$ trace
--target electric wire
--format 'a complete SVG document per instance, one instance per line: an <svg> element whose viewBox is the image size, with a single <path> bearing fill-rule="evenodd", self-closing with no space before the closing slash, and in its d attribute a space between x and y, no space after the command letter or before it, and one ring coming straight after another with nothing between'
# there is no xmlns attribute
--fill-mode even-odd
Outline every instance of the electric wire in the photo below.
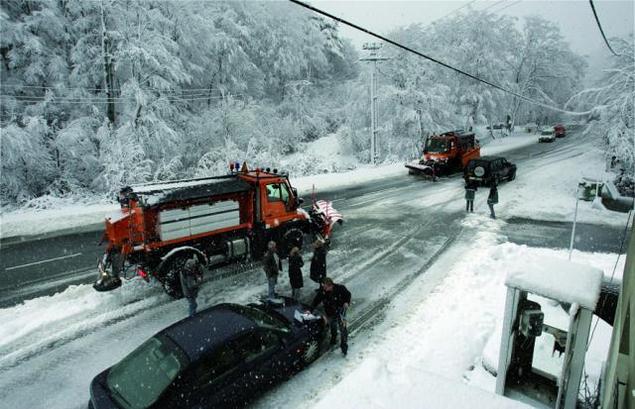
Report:
<svg viewBox="0 0 635 409"><path fill-rule="evenodd" d="M492 12L493 13L499 13L504 10L522 2L522 0L518 0L516 1L511 3L497 10Z"/></svg>
<svg viewBox="0 0 635 409"><path fill-rule="evenodd" d="M433 57L427 55L360 26L324 11L301 1L297 0L289 0L290 2L329 18L379 39L394 46L416 55L453 71L506 93L513 95L529 103L559 112L572 115L588 115L593 111L579 112L569 111L540 102L532 99L502 86L481 78L450 65Z"/></svg>
<svg viewBox="0 0 635 409"><path fill-rule="evenodd" d="M605 43L611 52L616 56L620 56L620 54L616 53L611 46L607 38L606 37L598 16L594 5L593 0L589 0L597 25L603 38Z"/></svg>
<svg viewBox="0 0 635 409"><path fill-rule="evenodd" d="M429 25L437 22L459 11L478 1L479 0L473 0L463 5L436 19L431 23Z"/></svg>

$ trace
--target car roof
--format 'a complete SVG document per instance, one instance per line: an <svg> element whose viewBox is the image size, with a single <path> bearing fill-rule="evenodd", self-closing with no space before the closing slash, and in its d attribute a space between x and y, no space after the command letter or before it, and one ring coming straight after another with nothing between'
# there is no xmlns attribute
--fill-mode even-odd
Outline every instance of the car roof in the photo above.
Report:
<svg viewBox="0 0 635 409"><path fill-rule="evenodd" d="M256 323L247 317L239 313L239 307L232 304L222 304L203 310L191 317L182 320L159 332L159 334L166 335L176 343L185 353L191 361L196 361L203 355L228 341L243 332L256 328Z"/></svg>

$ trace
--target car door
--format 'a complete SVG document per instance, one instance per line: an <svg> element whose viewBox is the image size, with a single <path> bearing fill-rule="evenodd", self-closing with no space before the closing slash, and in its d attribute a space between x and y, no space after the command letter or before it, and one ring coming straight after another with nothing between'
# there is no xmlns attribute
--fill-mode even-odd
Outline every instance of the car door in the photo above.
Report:
<svg viewBox="0 0 635 409"><path fill-rule="evenodd" d="M268 226L275 227L296 216L295 212L290 212L292 195L286 183L282 182L273 182L264 185L262 202L263 204L263 219Z"/></svg>
<svg viewBox="0 0 635 409"><path fill-rule="evenodd" d="M259 390L267 387L273 384L288 372L286 354L286 343L278 332L268 329L258 328L253 331L238 339L233 344L243 363L243 368L242 379L239 381L245 390Z"/></svg>
<svg viewBox="0 0 635 409"><path fill-rule="evenodd" d="M188 400L192 405L182 407L202 408L216 408L233 407L237 404L238 392L236 382L241 376L241 361L240 357L230 343L225 343L199 359L192 367L188 374L181 396L189 396Z"/></svg>
<svg viewBox="0 0 635 409"><path fill-rule="evenodd" d="M511 165L506 159L502 159L501 170L501 175L502 173L501 179L508 179L510 175L511 169Z"/></svg>

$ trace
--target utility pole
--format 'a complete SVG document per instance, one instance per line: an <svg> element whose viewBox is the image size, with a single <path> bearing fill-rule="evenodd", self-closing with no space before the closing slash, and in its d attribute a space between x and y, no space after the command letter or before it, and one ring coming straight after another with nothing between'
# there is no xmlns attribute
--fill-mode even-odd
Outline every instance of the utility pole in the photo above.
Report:
<svg viewBox="0 0 635 409"><path fill-rule="evenodd" d="M364 43L362 48L369 51L369 56L364 58L360 58L360 61L368 61L372 62L370 91L371 99L371 137L370 160L372 164L376 164L378 159L377 122L377 106L376 101L377 97L376 82L376 75L377 61L384 61L390 58L380 57L377 55L377 51L382 47L382 43Z"/></svg>

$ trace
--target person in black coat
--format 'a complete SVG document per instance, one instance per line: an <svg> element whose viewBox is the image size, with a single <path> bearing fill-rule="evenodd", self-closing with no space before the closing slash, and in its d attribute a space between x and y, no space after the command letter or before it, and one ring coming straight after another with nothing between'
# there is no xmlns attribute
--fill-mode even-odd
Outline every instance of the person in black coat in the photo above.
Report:
<svg viewBox="0 0 635 409"><path fill-rule="evenodd" d="M497 186L495 181L492 181L487 201L488 205L490 209L490 216L493 220L494 219L496 218L494 209L494 205L498 203L498 193Z"/></svg>
<svg viewBox="0 0 635 409"><path fill-rule="evenodd" d="M302 257L299 252L299 247L293 247L289 253L288 268L289 279L292 290L292 298L297 301L300 294L300 290L303 286L303 278L301 269L304 264Z"/></svg>
<svg viewBox="0 0 635 409"><path fill-rule="evenodd" d="M335 346L338 327L340 332L340 346L343 354L346 355L348 350L347 338L348 338L346 314L351 301L351 294L345 286L341 284L336 284L329 277L325 277L322 281L320 290L317 293L311 305L313 311L318 305L323 304L325 315L330 328L331 336L330 344Z"/></svg>
<svg viewBox="0 0 635 409"><path fill-rule="evenodd" d="M326 276L326 249L323 241L318 239L313 244L314 250L313 255L311 260L310 273L310 278L319 285Z"/></svg>

